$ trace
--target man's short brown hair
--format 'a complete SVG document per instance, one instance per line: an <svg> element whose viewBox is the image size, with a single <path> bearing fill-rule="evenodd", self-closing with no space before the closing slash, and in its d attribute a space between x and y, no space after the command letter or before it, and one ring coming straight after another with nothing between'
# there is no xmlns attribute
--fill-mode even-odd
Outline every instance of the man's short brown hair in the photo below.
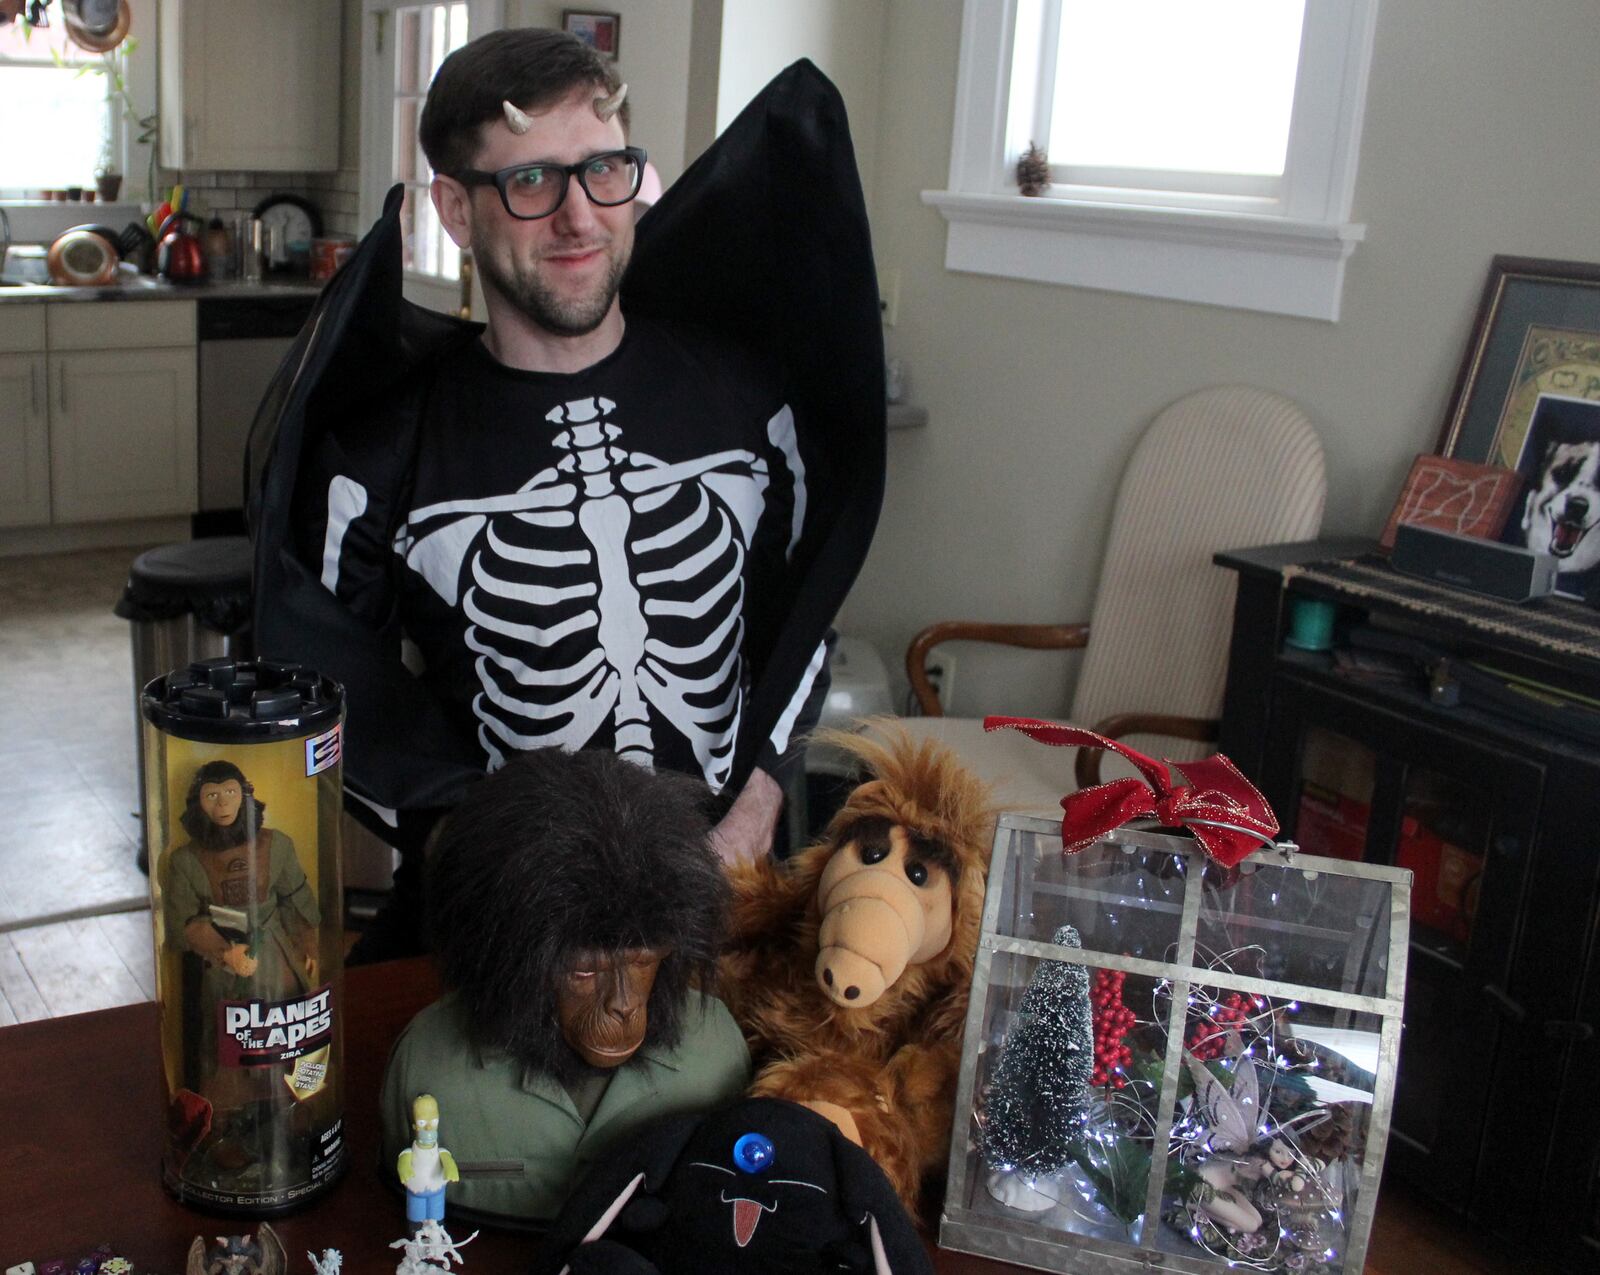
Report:
<svg viewBox="0 0 1600 1275"><path fill-rule="evenodd" d="M538 28L520 28L492 32L473 40L444 60L431 84L419 125L420 143L434 171L448 175L470 168L480 143L479 126L503 117L503 101L531 113L554 105L579 88L592 85L598 97L614 93L621 83L613 62L570 33ZM625 100L618 115L626 132L630 113Z"/></svg>

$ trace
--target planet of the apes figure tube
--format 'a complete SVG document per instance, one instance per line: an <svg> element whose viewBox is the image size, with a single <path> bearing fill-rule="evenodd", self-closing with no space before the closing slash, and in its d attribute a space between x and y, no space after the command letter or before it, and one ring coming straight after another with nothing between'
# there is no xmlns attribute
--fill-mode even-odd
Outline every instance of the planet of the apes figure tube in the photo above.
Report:
<svg viewBox="0 0 1600 1275"><path fill-rule="evenodd" d="M199 663L150 682L143 694L146 806L167 1132L162 1159L163 1182L182 1202L216 1211L260 1216L287 1212L335 1183L346 1161L342 1132L342 898L339 849L342 695L338 685L298 666L222 659Z"/></svg>

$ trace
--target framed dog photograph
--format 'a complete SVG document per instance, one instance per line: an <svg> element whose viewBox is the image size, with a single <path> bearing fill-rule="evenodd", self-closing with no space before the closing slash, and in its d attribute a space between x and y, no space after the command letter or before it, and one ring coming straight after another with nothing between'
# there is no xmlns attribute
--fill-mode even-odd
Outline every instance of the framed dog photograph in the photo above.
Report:
<svg viewBox="0 0 1600 1275"><path fill-rule="evenodd" d="M618 57L620 38L620 15L614 12L588 11L565 9L562 16L563 28L566 32L574 34L601 53L611 58Z"/></svg>
<svg viewBox="0 0 1600 1275"><path fill-rule="evenodd" d="M1527 487L1519 512L1509 519L1502 540L1557 557L1557 592L1600 606L1600 478L1600 401L1545 393L1534 403L1517 467Z"/></svg>
<svg viewBox="0 0 1600 1275"><path fill-rule="evenodd" d="M1493 261L1436 451L1454 459L1519 469L1536 404L1543 394L1600 402L1600 264L1498 256Z"/></svg>

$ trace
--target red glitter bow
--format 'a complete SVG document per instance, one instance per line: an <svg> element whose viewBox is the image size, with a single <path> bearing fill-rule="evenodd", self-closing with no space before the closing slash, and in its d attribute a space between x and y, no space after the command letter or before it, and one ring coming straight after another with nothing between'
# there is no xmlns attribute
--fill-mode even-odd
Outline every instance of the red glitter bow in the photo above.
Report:
<svg viewBox="0 0 1600 1275"><path fill-rule="evenodd" d="M1274 839L1280 827L1267 801L1228 758L1220 754L1197 761L1171 763L1145 755L1118 742L1088 730L1024 718L992 716L985 719L984 730L1015 729L1041 743L1061 747L1092 747L1114 751L1131 761L1144 775L1144 781L1128 776L1063 796L1062 838L1065 853L1079 851L1131 820L1153 818L1166 827L1184 827L1192 833L1211 857L1229 868ZM1168 766L1177 769L1190 783L1173 786Z"/></svg>

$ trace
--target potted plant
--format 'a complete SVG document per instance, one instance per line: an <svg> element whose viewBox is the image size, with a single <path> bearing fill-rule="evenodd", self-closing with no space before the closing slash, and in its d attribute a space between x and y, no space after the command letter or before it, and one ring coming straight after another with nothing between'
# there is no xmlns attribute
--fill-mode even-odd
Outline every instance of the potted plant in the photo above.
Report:
<svg viewBox="0 0 1600 1275"><path fill-rule="evenodd" d="M115 159L115 149L109 119L102 140L100 155L95 168L96 189L99 200L104 203L114 202L119 194L123 178Z"/></svg>
<svg viewBox="0 0 1600 1275"><path fill-rule="evenodd" d="M124 17L112 31L102 33L68 22L72 40L85 50L99 55L98 61L86 63L78 73L104 76L107 83L108 98L125 122L132 141L150 147L146 197L154 203L156 155L159 123L157 114L140 116L127 85L126 74L128 56L138 47L138 41L127 36L126 6L122 6ZM97 196L103 202L113 202L120 193L122 177L117 156L115 129L108 113L95 172ZM34 25L43 25L42 13L51 0L42 0L27 16L17 14L26 34ZM59 66L64 64L61 54L52 48L52 57Z"/></svg>

